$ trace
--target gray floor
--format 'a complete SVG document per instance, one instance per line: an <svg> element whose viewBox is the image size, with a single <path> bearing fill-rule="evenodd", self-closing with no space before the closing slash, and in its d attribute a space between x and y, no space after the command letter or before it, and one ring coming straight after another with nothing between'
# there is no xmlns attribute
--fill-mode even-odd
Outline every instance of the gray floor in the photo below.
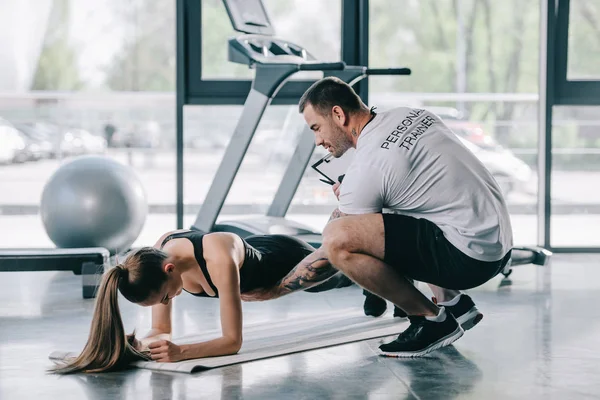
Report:
<svg viewBox="0 0 600 400"><path fill-rule="evenodd" d="M499 289L499 278L469 292L485 314L484 320L455 344L424 359L404 360L382 358L376 355L377 340L323 349L187 375L159 373L142 370L98 375L59 377L45 374L45 369L51 365L46 356L53 350L80 350L86 338L94 302L80 299L80 279L67 273L42 272L34 273L2 273L0 283L0 399L176 399L216 398L283 399L390 399L515 398L574 399L600 397L600 290L599 255L555 255L551 268L522 267L514 272L512 287ZM362 296L356 287L320 294L299 293L268 303L244 303L245 322L271 321L283 318L300 318L308 314L362 305ZM175 316L176 336L218 327L218 301L182 296L176 300ZM150 311L121 301L121 307L127 329L143 333L150 325Z"/></svg>

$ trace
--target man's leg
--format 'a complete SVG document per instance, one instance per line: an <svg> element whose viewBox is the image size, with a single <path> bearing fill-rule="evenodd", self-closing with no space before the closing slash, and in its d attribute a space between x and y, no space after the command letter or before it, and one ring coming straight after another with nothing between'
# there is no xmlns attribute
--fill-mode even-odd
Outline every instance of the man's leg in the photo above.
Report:
<svg viewBox="0 0 600 400"><path fill-rule="evenodd" d="M378 317L384 314L387 309L387 304L386 300L370 292L365 289L363 289L364 300L363 305L363 310L365 315L368 316Z"/></svg>
<svg viewBox="0 0 600 400"><path fill-rule="evenodd" d="M415 357L424 355L438 348L449 345L462 336L464 332L452 315L443 308L439 308L412 284L400 271L397 267L393 267L384 262L385 258L386 236L382 214L368 214L370 215L350 216L331 222L327 225L323 234L324 239L321 249L325 257L338 269L365 289L390 301L405 311L410 317L411 325L395 341L379 346L382 353L389 356L404 357ZM405 246L411 254L406 260L417 259L418 246L405 243L397 243ZM413 233L407 232L408 238ZM418 226L413 224L412 229Z"/></svg>
<svg viewBox="0 0 600 400"><path fill-rule="evenodd" d="M439 312L439 308L412 284L406 277L402 276L393 268L383 262L385 251L385 236L382 218L380 214L369 214L357 216L350 216L330 222L326 227L323 233L323 244L321 248L329 262L339 270L366 290L390 301L412 316L436 316Z"/></svg>
<svg viewBox="0 0 600 400"><path fill-rule="evenodd" d="M457 290L446 289L429 283L428 285L432 291L438 306L444 306L447 311L451 312L461 326L465 331L471 329L483 319L483 315L479 310L471 298L471 297Z"/></svg>
<svg viewBox="0 0 600 400"><path fill-rule="evenodd" d="M428 284L434 296L438 303L447 302L453 300L457 296L461 294L460 291L456 290L442 288L438 286L432 284Z"/></svg>

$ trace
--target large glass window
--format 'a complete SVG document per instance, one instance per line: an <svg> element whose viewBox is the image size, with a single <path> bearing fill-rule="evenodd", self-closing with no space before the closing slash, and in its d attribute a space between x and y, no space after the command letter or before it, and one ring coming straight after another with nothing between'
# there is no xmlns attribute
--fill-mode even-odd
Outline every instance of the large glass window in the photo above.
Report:
<svg viewBox="0 0 600 400"><path fill-rule="evenodd" d="M265 214L273 198L287 166L292 156L304 123L296 106L269 106L265 112L234 181L219 218L228 219L239 215ZM186 127L184 133L186 145L185 154L185 200L188 211L185 222L188 227L195 219L198 208L205 198L242 111L242 106L202 106L186 108Z"/></svg>
<svg viewBox="0 0 600 400"><path fill-rule="evenodd" d="M539 42L539 1L527 2L511 1L501 2L466 0L389 1L370 0L369 49L369 64L378 67L409 66L413 72L410 77L370 77L370 103L381 110L401 105L425 106L440 115L457 135L469 142L478 157L497 179L504 192L511 214L516 244L536 244L537 154L537 109Z"/></svg>
<svg viewBox="0 0 600 400"><path fill-rule="evenodd" d="M567 77L569 80L592 79L600 80L600 2L593 0L570 0L570 4L568 50L568 62Z"/></svg>
<svg viewBox="0 0 600 400"><path fill-rule="evenodd" d="M242 111L242 106L188 106L184 110L184 201L186 212L184 218L184 228L192 225L213 181L216 172L220 164ZM237 201L243 203L246 199L238 196Z"/></svg>
<svg viewBox="0 0 600 400"><path fill-rule="evenodd" d="M341 0L264 0L265 6L276 31L276 36L304 47L317 58L327 61L336 61L341 59ZM243 65L231 63L227 59L227 39L240 34L233 30L225 8L221 0L202 0L202 79L242 78L250 79L254 73Z"/></svg>
<svg viewBox="0 0 600 400"><path fill-rule="evenodd" d="M552 149L552 172L551 191L552 195L551 242L552 247L600 247L600 192L598 184L600 175L600 107L554 107L553 118Z"/></svg>
<svg viewBox="0 0 600 400"><path fill-rule="evenodd" d="M6 2L0 17L0 48L16 51L2 51L2 68L0 74L0 213L0 247L44 247L53 245L45 232L39 212L42 191L47 181L60 166L77 156L100 154L130 166L139 176L147 195L149 213L137 244L153 244L158 234L175 227L176 172L174 143L175 139L175 2L158 2L147 0L107 0L95 2L60 0L38 2Z"/></svg>

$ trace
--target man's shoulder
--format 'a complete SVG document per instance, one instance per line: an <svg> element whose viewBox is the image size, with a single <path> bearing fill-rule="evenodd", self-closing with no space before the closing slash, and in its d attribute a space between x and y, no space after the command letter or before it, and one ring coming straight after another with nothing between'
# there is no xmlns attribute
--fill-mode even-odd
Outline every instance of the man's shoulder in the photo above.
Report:
<svg viewBox="0 0 600 400"><path fill-rule="evenodd" d="M346 174L359 175L368 174L374 170L380 169L380 166L377 166L376 160L373 159L367 155L361 153L357 151L356 157L352 161L348 167Z"/></svg>
<svg viewBox="0 0 600 400"><path fill-rule="evenodd" d="M347 175L355 177L372 177L373 179L384 177L394 170L401 171L405 170L409 165L404 160L400 159L395 160L388 157L381 157L377 154L372 152L367 153L366 150L364 154L358 153L348 168L346 174Z"/></svg>
<svg viewBox="0 0 600 400"><path fill-rule="evenodd" d="M409 114L420 113L424 113L428 111L423 108L418 107L402 106L398 106L379 113L380 114L385 117L395 117L393 118L409 116Z"/></svg>

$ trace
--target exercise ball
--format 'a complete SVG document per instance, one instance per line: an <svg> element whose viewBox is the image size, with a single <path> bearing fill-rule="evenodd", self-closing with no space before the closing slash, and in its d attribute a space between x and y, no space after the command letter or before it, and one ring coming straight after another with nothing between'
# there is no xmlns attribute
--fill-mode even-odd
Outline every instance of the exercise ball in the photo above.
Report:
<svg viewBox="0 0 600 400"><path fill-rule="evenodd" d="M135 172L129 167L109 158L100 156L82 156L74 159L62 165L51 177L43 189L41 201L41 215L44 227L49 237L58 248L104 247L114 254L124 251L132 245L142 230L148 210L146 195L141 182Z"/></svg>

